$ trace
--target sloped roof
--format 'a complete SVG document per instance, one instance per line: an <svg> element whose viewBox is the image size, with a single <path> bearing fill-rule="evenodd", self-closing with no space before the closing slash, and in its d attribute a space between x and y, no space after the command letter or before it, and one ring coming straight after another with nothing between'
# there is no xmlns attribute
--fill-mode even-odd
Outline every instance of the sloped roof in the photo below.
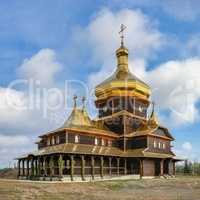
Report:
<svg viewBox="0 0 200 200"><path fill-rule="evenodd" d="M70 115L61 128L66 128L77 127L84 126L91 127L93 126L92 122L89 117L88 113L84 110L82 109L74 108L71 113Z"/></svg>
<svg viewBox="0 0 200 200"><path fill-rule="evenodd" d="M79 154L94 155L114 156L125 157L139 157L158 158L170 158L174 157L174 153L169 154L163 153L158 153L148 152L147 149L142 148L140 149L132 149L125 151L115 147L101 146L90 145L80 144L67 143L63 144L46 147L40 150L29 153L18 158L16 159L25 158L26 158L32 155L33 156L37 156L53 154L60 153Z"/></svg>

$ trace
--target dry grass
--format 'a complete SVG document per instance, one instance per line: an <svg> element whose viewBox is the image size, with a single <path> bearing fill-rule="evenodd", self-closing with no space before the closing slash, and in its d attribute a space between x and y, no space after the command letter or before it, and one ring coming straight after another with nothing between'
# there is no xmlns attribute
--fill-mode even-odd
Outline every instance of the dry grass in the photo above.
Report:
<svg viewBox="0 0 200 200"><path fill-rule="evenodd" d="M163 179L143 180L138 180L116 181L108 181L88 183L52 183L30 182L29 183L21 181L0 180L0 200L8 200L17 199L23 200L27 199L42 200L49 200L53 199L60 200L79 200L83 199L92 200L108 200L106 199L113 200L165 200L200 200L200 178L188 177L178 177L180 178L164 180Z"/></svg>

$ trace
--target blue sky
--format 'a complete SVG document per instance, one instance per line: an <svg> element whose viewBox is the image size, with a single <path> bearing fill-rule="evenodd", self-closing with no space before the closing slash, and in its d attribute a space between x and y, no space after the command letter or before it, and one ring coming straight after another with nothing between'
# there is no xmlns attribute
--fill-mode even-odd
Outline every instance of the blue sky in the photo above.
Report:
<svg viewBox="0 0 200 200"><path fill-rule="evenodd" d="M121 0L100 1L84 0L70 1L61 0L55 1L51 0L19 1L8 0L0 2L0 94L0 166L7 166L9 162L18 155L36 148L34 142L39 135L62 124L69 111L62 106L55 111L48 111L48 117L44 117L44 105L40 102L41 108L23 109L18 110L5 102L7 89L14 80L40 80L39 89L56 87L63 92L65 80L80 80L91 89L110 74L115 68L115 51L119 44L119 37L118 33L120 24L124 23L127 27L125 34L125 42L129 52L130 70L148 83L153 89L152 98L156 103L156 108L160 122L168 127L176 139L174 150L181 156L186 156L193 160L199 159L200 151L198 147L200 143L199 135L200 81L200 28L198 23L200 19L199 2L194 0L154 1L145 0L141 1ZM30 91L25 83L9 90L10 98L14 104L29 104L30 93L35 95L35 91ZM81 97L83 86L75 82L70 85L69 96L77 92ZM95 112L88 102L88 108L92 116L95 116ZM54 102L56 98L50 96L50 101ZM66 97L70 104L72 98ZM45 99L43 94L42 99Z"/></svg>

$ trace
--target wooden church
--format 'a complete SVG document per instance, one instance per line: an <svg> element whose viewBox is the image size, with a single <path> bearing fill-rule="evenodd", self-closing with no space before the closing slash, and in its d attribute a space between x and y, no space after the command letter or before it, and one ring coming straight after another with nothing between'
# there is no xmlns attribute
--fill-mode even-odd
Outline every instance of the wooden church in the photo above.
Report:
<svg viewBox="0 0 200 200"><path fill-rule="evenodd" d="M161 126L156 117L150 98L151 90L149 86L129 71L128 60L128 50L124 45L122 34L120 48L116 50L117 65L114 74L109 77L95 88L96 99L95 104L98 111L98 117L95 119L91 119L84 105L84 98L82 108L77 107L76 102L76 95L74 98L74 106L70 115L64 124L59 128L40 136L39 135L38 150L18 158L18 177L21 179L44 180L88 180L105 179L119 176L154 177L172 176L175 175L175 156L171 149L171 143L174 139L166 127ZM151 108L151 114L148 113Z"/></svg>

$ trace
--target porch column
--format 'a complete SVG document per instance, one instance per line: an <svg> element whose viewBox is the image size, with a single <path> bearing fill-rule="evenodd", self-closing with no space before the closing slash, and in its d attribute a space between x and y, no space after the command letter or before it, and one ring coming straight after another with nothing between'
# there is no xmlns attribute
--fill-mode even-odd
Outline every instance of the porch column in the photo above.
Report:
<svg viewBox="0 0 200 200"><path fill-rule="evenodd" d="M119 170L120 158L117 158L117 175L119 175Z"/></svg>
<svg viewBox="0 0 200 200"><path fill-rule="evenodd" d="M168 169L168 174L171 175L172 175L173 171L172 173L172 159L169 160Z"/></svg>
<svg viewBox="0 0 200 200"><path fill-rule="evenodd" d="M173 162L173 173L174 177L176 174L176 169L175 162Z"/></svg>
<svg viewBox="0 0 200 200"><path fill-rule="evenodd" d="M43 176L47 176L46 162L46 156L44 156L43 159Z"/></svg>
<svg viewBox="0 0 200 200"><path fill-rule="evenodd" d="M35 161L35 166L34 175L37 176L38 176L38 158L36 158Z"/></svg>
<svg viewBox="0 0 200 200"><path fill-rule="evenodd" d="M20 172L21 169L20 164L21 164L21 160L19 158L18 163L18 178L21 174L21 170Z"/></svg>
<svg viewBox="0 0 200 200"><path fill-rule="evenodd" d="M100 166L100 173L102 179L104 174L103 172L104 168L103 167L104 163L103 156L100 157L101 165L100 164L101 168Z"/></svg>
<svg viewBox="0 0 200 200"><path fill-rule="evenodd" d="M25 160L23 158L22 163L22 175L25 176L25 162L24 164Z"/></svg>
<svg viewBox="0 0 200 200"><path fill-rule="evenodd" d="M70 169L71 181L73 181L74 171L74 156L72 155L70 155L70 162L71 160L70 165Z"/></svg>
<svg viewBox="0 0 200 200"><path fill-rule="evenodd" d="M124 174L127 175L127 159L125 157L124 162Z"/></svg>
<svg viewBox="0 0 200 200"><path fill-rule="evenodd" d="M81 158L81 172L82 180L85 181L85 162L84 155L82 155Z"/></svg>
<svg viewBox="0 0 200 200"><path fill-rule="evenodd" d="M109 157L109 175L112 176L112 157Z"/></svg>
<svg viewBox="0 0 200 200"><path fill-rule="evenodd" d="M92 178L94 181L95 171L95 163L94 156L91 156L91 170Z"/></svg>
<svg viewBox="0 0 200 200"><path fill-rule="evenodd" d="M163 176L164 174L164 159L161 159L160 164L160 176Z"/></svg>
<svg viewBox="0 0 200 200"><path fill-rule="evenodd" d="M37 167L38 171L38 174L36 175L41 176L41 157L38 157Z"/></svg>
<svg viewBox="0 0 200 200"><path fill-rule="evenodd" d="M51 177L54 176L54 159L52 155L50 158L49 164L50 170L50 175Z"/></svg>
<svg viewBox="0 0 200 200"><path fill-rule="evenodd" d="M142 178L144 174L143 171L143 159L140 159L140 178Z"/></svg>
<svg viewBox="0 0 200 200"><path fill-rule="evenodd" d="M34 176L34 159L32 157L31 162L31 176Z"/></svg>
<svg viewBox="0 0 200 200"><path fill-rule="evenodd" d="M58 162L59 170L59 176L62 177L63 175L63 165L64 163L63 156L60 154Z"/></svg>
<svg viewBox="0 0 200 200"><path fill-rule="evenodd" d="M30 173L29 172L29 160L27 158L27 168L26 172L27 170L26 175L28 179Z"/></svg>

